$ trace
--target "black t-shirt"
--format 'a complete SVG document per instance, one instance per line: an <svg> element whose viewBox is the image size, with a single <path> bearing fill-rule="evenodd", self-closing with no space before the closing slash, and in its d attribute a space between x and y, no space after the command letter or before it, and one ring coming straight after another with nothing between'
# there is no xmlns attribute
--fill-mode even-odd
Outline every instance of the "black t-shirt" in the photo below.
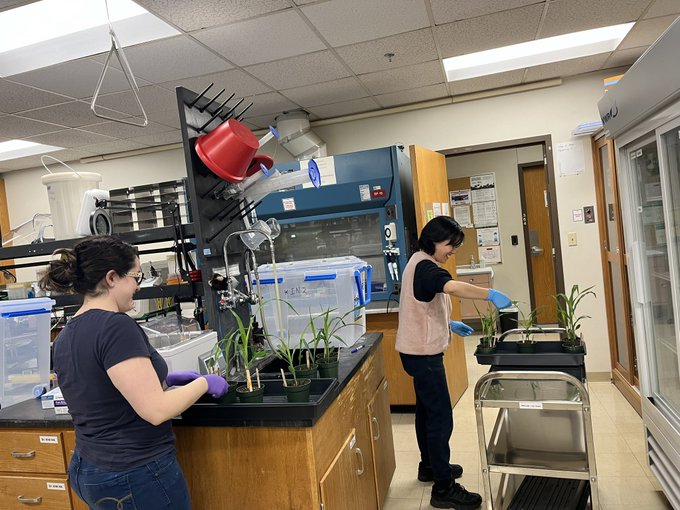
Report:
<svg viewBox="0 0 680 510"><path fill-rule="evenodd" d="M448 271L442 268L435 263L429 260L423 260L416 265L413 284L414 296L418 301L425 302L429 302L433 300L436 294L444 291L444 287L447 282L453 279Z"/></svg>
<svg viewBox="0 0 680 510"><path fill-rule="evenodd" d="M71 319L54 342L54 368L75 427L77 449L85 460L100 467L118 470L125 470L142 465L174 449L174 435L170 421L155 426L141 418L113 384L105 370L121 362L134 357L149 357L161 383L165 379L169 370L164 360L149 343L147 337L134 320L125 314L93 309Z"/></svg>

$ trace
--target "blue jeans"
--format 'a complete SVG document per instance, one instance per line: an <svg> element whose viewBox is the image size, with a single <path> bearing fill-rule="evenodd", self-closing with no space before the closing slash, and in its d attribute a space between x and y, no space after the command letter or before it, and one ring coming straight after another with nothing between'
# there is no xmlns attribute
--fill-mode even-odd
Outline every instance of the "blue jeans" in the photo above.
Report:
<svg viewBox="0 0 680 510"><path fill-rule="evenodd" d="M100 468L82 459L76 449L73 454L69 467L69 476L72 488L81 499L86 502L91 510L191 510L191 500L185 480L174 451L160 457L144 465L125 471L116 471L106 468Z"/></svg>
<svg viewBox="0 0 680 510"><path fill-rule="evenodd" d="M453 417L452 408L443 361L443 354L431 355L412 355L400 353L402 364L406 372L413 377L413 381L416 398L415 429L422 463L431 466L434 480L443 484L453 479L449 464L450 460L450 452L449 441L453 431Z"/></svg>

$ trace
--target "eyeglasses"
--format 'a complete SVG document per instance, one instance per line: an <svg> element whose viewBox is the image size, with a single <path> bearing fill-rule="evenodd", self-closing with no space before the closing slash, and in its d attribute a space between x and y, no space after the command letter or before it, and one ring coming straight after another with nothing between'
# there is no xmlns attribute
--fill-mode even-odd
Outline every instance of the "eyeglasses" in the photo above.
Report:
<svg viewBox="0 0 680 510"><path fill-rule="evenodd" d="M137 284L141 284L143 282L144 278L144 273L142 272L128 272L124 275L126 276L134 278L136 280Z"/></svg>

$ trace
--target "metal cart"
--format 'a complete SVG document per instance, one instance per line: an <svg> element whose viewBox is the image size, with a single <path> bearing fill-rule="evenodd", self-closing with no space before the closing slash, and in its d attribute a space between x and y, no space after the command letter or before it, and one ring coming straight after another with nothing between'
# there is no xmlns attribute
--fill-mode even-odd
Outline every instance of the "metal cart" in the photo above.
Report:
<svg viewBox="0 0 680 510"><path fill-rule="evenodd" d="M475 387L474 397L485 499L485 506L488 510L537 509L557 509L562 510L587 508L588 499L593 510L599 509L597 474L594 453L590 402L586 383L562 371L494 371L481 376ZM486 440L483 411L486 407L499 410L490 438ZM491 473L501 473L500 482L495 499L492 493Z"/></svg>

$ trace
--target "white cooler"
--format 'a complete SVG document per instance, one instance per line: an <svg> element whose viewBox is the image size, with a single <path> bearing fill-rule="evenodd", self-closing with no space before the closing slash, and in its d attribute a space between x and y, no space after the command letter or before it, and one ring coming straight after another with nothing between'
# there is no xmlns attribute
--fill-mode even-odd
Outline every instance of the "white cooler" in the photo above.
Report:
<svg viewBox="0 0 680 510"><path fill-rule="evenodd" d="M169 371L188 370L195 371L200 373L199 364L199 357L206 354L211 353L217 342L217 334L213 330L200 333L189 333L187 339L166 347L161 347L157 349L158 353L163 357L167 364Z"/></svg>

